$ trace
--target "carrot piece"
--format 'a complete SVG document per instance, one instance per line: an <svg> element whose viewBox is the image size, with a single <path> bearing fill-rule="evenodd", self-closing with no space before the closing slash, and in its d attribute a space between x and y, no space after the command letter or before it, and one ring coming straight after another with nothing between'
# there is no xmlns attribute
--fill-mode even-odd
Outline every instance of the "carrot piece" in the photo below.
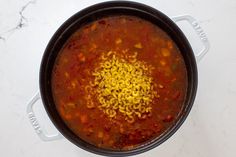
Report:
<svg viewBox="0 0 236 157"><path fill-rule="evenodd" d="M170 122L175 118L171 115L167 115L163 120L163 122Z"/></svg>
<svg viewBox="0 0 236 157"><path fill-rule="evenodd" d="M85 62L86 59L83 53L79 53L77 56L79 60L79 61L84 62Z"/></svg>
<svg viewBox="0 0 236 157"><path fill-rule="evenodd" d="M99 137L97 138L103 138L104 135L102 131L99 131L97 136Z"/></svg>
<svg viewBox="0 0 236 157"><path fill-rule="evenodd" d="M173 49L173 45L171 41L169 41L168 40L167 45L169 49Z"/></svg>
<svg viewBox="0 0 236 157"><path fill-rule="evenodd" d="M76 106L76 104L72 102L69 102L65 105L70 108L75 108Z"/></svg>
<svg viewBox="0 0 236 157"><path fill-rule="evenodd" d="M140 42L136 44L135 43L134 47L140 49L143 47L141 43Z"/></svg>
<svg viewBox="0 0 236 157"><path fill-rule="evenodd" d="M120 127L120 132L121 134L124 133L124 128L122 127Z"/></svg>
<svg viewBox="0 0 236 157"><path fill-rule="evenodd" d="M180 96L180 91L176 91L172 96L173 100L177 100Z"/></svg>
<svg viewBox="0 0 236 157"><path fill-rule="evenodd" d="M164 60L160 60L160 64L163 66L165 66L166 65L166 61Z"/></svg>
<svg viewBox="0 0 236 157"><path fill-rule="evenodd" d="M67 114L64 116L66 120L68 120L72 119L72 115L71 114Z"/></svg>
<svg viewBox="0 0 236 157"><path fill-rule="evenodd" d="M83 123L84 124L88 122L88 119L87 115L81 115L80 117L81 123Z"/></svg>
<svg viewBox="0 0 236 157"><path fill-rule="evenodd" d="M97 28L97 24L95 22L91 27L92 32L93 31Z"/></svg>
<svg viewBox="0 0 236 157"><path fill-rule="evenodd" d="M115 44L119 44L122 43L122 39L120 38L119 38L115 41L117 43Z"/></svg>
<svg viewBox="0 0 236 157"><path fill-rule="evenodd" d="M168 49L164 48L163 49L162 47L161 52L164 57L169 57L170 55L170 51Z"/></svg>

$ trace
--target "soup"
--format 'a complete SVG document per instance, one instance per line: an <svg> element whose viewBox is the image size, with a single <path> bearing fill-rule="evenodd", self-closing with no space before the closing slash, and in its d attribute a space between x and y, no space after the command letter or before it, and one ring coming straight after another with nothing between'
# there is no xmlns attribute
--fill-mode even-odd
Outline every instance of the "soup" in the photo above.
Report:
<svg viewBox="0 0 236 157"><path fill-rule="evenodd" d="M61 117L68 127L78 136L82 139L92 144L102 148L114 150L129 150L137 147L155 138L157 138L174 124L180 115L186 95L187 83L187 73L184 61L178 48L169 36L165 32L155 25L143 19L132 16L123 16L119 15L99 19L83 26L72 35L65 44L58 55L53 69L52 78L52 91L55 104L58 111Z"/></svg>

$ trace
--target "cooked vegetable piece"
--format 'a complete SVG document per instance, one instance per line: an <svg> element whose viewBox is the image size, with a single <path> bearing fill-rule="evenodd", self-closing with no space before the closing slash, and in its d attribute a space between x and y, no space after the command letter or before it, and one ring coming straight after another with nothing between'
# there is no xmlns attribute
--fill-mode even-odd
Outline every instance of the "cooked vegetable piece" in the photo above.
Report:
<svg viewBox="0 0 236 157"><path fill-rule="evenodd" d="M140 42L138 43L137 43L133 46L136 48L141 49L142 48L142 44Z"/></svg>

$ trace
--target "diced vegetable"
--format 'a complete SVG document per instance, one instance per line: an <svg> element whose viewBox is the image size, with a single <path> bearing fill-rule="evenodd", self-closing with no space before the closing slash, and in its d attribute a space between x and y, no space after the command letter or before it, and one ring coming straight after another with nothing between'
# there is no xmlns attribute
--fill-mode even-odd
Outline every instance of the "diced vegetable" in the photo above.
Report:
<svg viewBox="0 0 236 157"><path fill-rule="evenodd" d="M169 49L173 49L173 45L172 41L167 41L167 45Z"/></svg>
<svg viewBox="0 0 236 157"><path fill-rule="evenodd" d="M97 28L97 24L95 22L91 27L91 31L93 31Z"/></svg>
<svg viewBox="0 0 236 157"><path fill-rule="evenodd" d="M80 118L82 124L84 124L88 122L88 117L85 113L84 115L81 115Z"/></svg>
<svg viewBox="0 0 236 157"><path fill-rule="evenodd" d="M161 52L164 57L169 57L170 56L170 52L167 48L163 48L162 47Z"/></svg>
<svg viewBox="0 0 236 157"><path fill-rule="evenodd" d="M103 138L104 135L102 131L99 131L97 136L99 137L97 138Z"/></svg>
<svg viewBox="0 0 236 157"><path fill-rule="evenodd" d="M116 44L121 44L122 43L122 39L120 38L119 38L116 40Z"/></svg>
<svg viewBox="0 0 236 157"><path fill-rule="evenodd" d="M141 49L143 47L141 43L140 42L134 45L134 47L138 49Z"/></svg>
<svg viewBox="0 0 236 157"><path fill-rule="evenodd" d="M173 100L177 100L180 96L181 92L180 94L180 91L176 91L173 95L173 97L172 95Z"/></svg>
<svg viewBox="0 0 236 157"><path fill-rule="evenodd" d="M67 106L71 108L75 108L76 106L76 104L72 102L70 102L66 104Z"/></svg>
<svg viewBox="0 0 236 157"><path fill-rule="evenodd" d="M164 60L160 60L160 64L163 66L165 66L166 65L166 61Z"/></svg>
<svg viewBox="0 0 236 157"><path fill-rule="evenodd" d="M170 122L175 118L171 115L167 115L163 120L163 122Z"/></svg>
<svg viewBox="0 0 236 157"><path fill-rule="evenodd" d="M66 78L69 78L69 74L70 73L66 72L64 74Z"/></svg>
<svg viewBox="0 0 236 157"><path fill-rule="evenodd" d="M165 87L161 84L158 84L158 87L162 89L163 88Z"/></svg>
<svg viewBox="0 0 236 157"><path fill-rule="evenodd" d="M70 114L66 114L65 117L66 120L68 120L72 119L72 115Z"/></svg>
<svg viewBox="0 0 236 157"><path fill-rule="evenodd" d="M84 62L85 62L86 59L83 53L79 53L78 56L79 61Z"/></svg>

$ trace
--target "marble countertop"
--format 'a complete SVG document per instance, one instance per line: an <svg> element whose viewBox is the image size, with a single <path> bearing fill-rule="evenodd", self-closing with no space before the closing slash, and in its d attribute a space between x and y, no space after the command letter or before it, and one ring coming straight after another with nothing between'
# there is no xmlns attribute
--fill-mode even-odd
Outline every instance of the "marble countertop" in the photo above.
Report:
<svg viewBox="0 0 236 157"><path fill-rule="evenodd" d="M84 151L74 145L67 140L63 139L57 141L45 142L41 141L37 136L29 122L26 112L26 108L28 100L38 91L38 76L40 63L42 55L47 44L53 34L62 23L72 15L83 8L98 2L102 2L102 0L0 0L0 109L0 154L4 157L13 157L17 156L26 157L38 157L53 156L62 157L66 156L71 157L91 157L96 155ZM236 153L236 70L236 53L235 49L236 39L236 0L174 0L170 1L162 0L136 0L149 5L163 12L169 16L174 16L183 14L187 14L191 15L197 19L208 36L211 46L210 50L198 65L199 77L198 93L194 105L190 114L185 122L177 132L168 140L158 147L152 150L137 156L144 157L154 157L158 156L173 157L235 157ZM56 132L46 115L40 102L34 107L38 112L39 118L46 130L50 133ZM198 50L197 45L193 49ZM194 40L190 43L194 44Z"/></svg>

